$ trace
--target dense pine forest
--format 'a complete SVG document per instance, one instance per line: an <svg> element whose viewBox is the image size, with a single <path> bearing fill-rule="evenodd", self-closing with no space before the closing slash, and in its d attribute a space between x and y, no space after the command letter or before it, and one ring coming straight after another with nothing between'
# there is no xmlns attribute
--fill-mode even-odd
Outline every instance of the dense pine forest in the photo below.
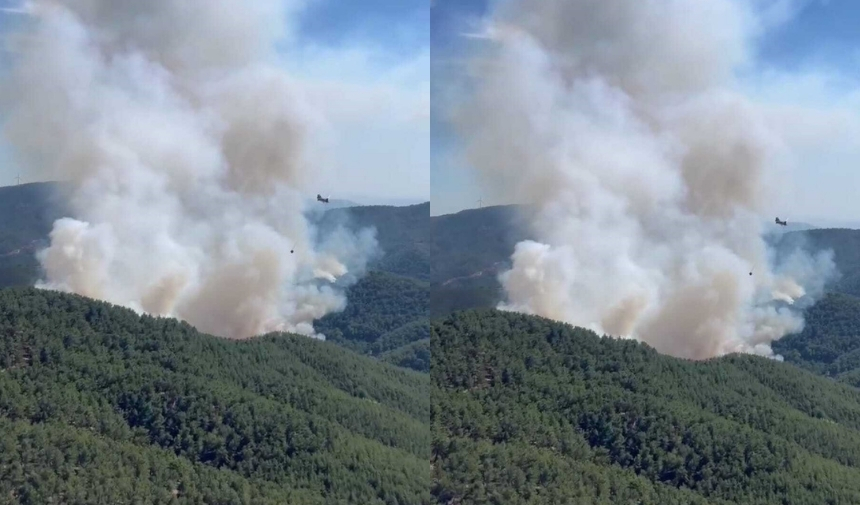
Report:
<svg viewBox="0 0 860 505"><path fill-rule="evenodd" d="M347 290L348 305L343 312L330 314L315 322L315 327L326 335L328 340L360 353L375 357L385 362L423 372L429 372L429 310L430 288L428 281L431 262L428 249L429 203L404 207L384 207L372 206L335 209L325 213L319 223L320 228L337 224L345 224L351 228L374 227L382 255L371 265L372 271Z"/></svg>
<svg viewBox="0 0 860 505"><path fill-rule="evenodd" d="M786 361L811 371L860 388L860 298L850 295L833 292L805 312L806 325L800 333L787 336L773 344L774 351L782 355Z"/></svg>
<svg viewBox="0 0 860 505"><path fill-rule="evenodd" d="M200 334L188 325L171 319L140 317L131 311L75 296L22 288L0 290L0 355L0 495L22 504L69 503L281 503L303 504L356 503L403 504L428 503L429 405L428 376L359 356L330 343L297 336L275 334L247 341L231 341Z"/></svg>
<svg viewBox="0 0 860 505"><path fill-rule="evenodd" d="M602 338L591 332L531 316L482 310L458 313L433 322L431 329L432 366L433 494L438 503L504 504L533 503L678 503L813 504L860 503L860 391L785 363L751 356L731 356L699 363L670 358L636 342Z"/></svg>
<svg viewBox="0 0 860 505"><path fill-rule="evenodd" d="M348 290L348 305L344 311L328 315L315 323L315 328L326 335L327 340L338 343L356 351L377 356L397 350L402 354L409 354L410 349L417 350L418 341L429 339L428 307L429 303L429 285L425 282L384 272L374 272ZM423 371L429 371L429 362L415 355L417 369Z"/></svg>

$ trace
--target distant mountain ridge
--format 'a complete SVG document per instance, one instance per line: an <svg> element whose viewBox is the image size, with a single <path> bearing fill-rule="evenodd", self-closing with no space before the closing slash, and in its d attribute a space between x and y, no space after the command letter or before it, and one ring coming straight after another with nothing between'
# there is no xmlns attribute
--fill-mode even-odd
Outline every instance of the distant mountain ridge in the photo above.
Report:
<svg viewBox="0 0 860 505"><path fill-rule="evenodd" d="M773 233L783 233L799 231L803 231L822 228L822 227L803 222L793 222L789 221L786 226L778 225L774 222L769 222L766 224L764 233L765 235Z"/></svg>

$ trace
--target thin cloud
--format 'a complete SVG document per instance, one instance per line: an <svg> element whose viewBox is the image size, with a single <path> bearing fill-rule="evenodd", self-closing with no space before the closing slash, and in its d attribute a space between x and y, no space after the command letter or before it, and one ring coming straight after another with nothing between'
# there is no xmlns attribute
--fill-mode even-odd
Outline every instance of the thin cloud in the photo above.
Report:
<svg viewBox="0 0 860 505"><path fill-rule="evenodd" d="M0 11L6 14L17 15L35 16L37 13L37 8L34 2L30 1L25 1L23 2L17 3L13 6L7 7L0 7Z"/></svg>

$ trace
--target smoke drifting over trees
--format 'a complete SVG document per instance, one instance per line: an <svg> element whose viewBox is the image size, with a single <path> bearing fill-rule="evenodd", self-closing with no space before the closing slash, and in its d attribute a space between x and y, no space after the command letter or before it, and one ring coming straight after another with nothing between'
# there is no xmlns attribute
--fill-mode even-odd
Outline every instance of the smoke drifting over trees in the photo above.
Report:
<svg viewBox="0 0 860 505"><path fill-rule="evenodd" d="M532 224L537 241L520 242L512 255L513 267L501 277L508 299L501 308L546 316L618 336L638 338L671 355L699 359L736 351L772 355L770 343L804 325L797 306L817 297L834 271L832 254L808 255L801 248L776 265L762 237L769 202L776 192L786 151L782 137L770 127L758 105L744 96L735 82L735 71L749 63L751 41L762 25L744 3L727 0L628 1L624 0L513 0L500 5L480 37L489 41L471 63L471 92L453 113L453 120L466 142L466 155L488 188L502 199L536 205L538 212Z"/></svg>
<svg viewBox="0 0 860 505"><path fill-rule="evenodd" d="M32 176L72 181L70 203L75 215L55 222L50 246L38 254L46 275L40 286L90 296L150 313L183 318L206 332L241 339L267 331L282 330L314 335L312 320L344 307L343 284L359 275L377 248L373 230L352 234L342 227L321 238L303 214L305 199L321 169L307 149L326 119L305 104L302 86L279 66L274 45L291 40L284 22L299 5L279 0L155 1L62 0L30 3L31 17L16 39L13 69L2 89L7 137Z"/></svg>

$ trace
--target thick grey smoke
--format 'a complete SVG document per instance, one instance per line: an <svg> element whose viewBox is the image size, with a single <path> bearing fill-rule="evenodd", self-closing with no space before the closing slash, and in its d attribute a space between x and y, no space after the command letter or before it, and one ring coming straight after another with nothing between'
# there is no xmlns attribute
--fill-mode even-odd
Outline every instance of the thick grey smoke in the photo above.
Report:
<svg viewBox="0 0 860 505"><path fill-rule="evenodd" d="M275 43L290 41L284 22L297 6L281 0L60 0L30 2L32 18L17 41L14 68L1 93L8 120L4 131L33 176L72 181L71 207L76 217L55 222L49 247L38 255L47 277L40 286L102 299L149 313L183 318L204 331L233 338L246 338L266 331L291 331L314 336L313 320L345 306L342 277L359 275L377 246L373 231L366 230L357 236L341 229L334 237L318 237L303 213L320 168L307 148L320 128L326 128L325 119L306 105L302 89L276 60Z"/></svg>
<svg viewBox="0 0 860 505"><path fill-rule="evenodd" d="M793 303L819 293L823 282L834 270L831 254L812 257L799 251L781 265L772 265L762 233L778 183L785 146L769 128L759 108L736 89L734 73L748 63L751 36L760 28L755 17L742 3L729 0L511 0L495 12L483 36L490 43L472 63L473 90L453 118L467 142L467 157L489 187L506 199L535 205L538 211L533 223L536 240L517 244L512 269L501 276L509 300L500 308L538 314L615 335L640 339L671 355L698 359L739 351L772 356L770 342L802 328L803 320Z"/></svg>

